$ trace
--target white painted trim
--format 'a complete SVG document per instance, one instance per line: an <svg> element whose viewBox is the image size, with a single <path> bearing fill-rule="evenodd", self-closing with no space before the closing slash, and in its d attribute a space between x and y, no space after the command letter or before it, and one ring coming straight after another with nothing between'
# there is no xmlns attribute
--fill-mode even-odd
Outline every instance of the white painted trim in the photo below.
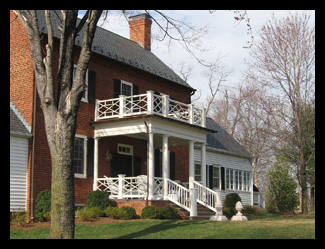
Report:
<svg viewBox="0 0 325 249"><path fill-rule="evenodd" d="M83 179L87 178L87 167L86 169L87 162L86 164L87 158L87 136L83 135L75 134L75 138L82 138L84 141L84 159L83 163L84 161L83 170L84 168L83 172L84 172L83 174L75 173L74 176L76 178L85 178Z"/></svg>
<svg viewBox="0 0 325 249"><path fill-rule="evenodd" d="M120 154L129 155L133 156L133 145L129 145L120 143L118 143L117 149L117 153ZM123 147L131 149L130 150L129 154L128 152L123 152L119 151L119 147Z"/></svg>
<svg viewBox="0 0 325 249"><path fill-rule="evenodd" d="M15 105L10 101L10 106L11 108L19 119L23 124L27 130L31 133L31 124L30 126L24 117L19 111Z"/></svg>

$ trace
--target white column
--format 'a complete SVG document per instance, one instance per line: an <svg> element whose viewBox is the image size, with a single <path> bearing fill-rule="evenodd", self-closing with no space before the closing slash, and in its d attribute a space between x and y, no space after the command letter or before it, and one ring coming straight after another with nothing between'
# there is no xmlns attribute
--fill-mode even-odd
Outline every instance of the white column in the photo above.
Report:
<svg viewBox="0 0 325 249"><path fill-rule="evenodd" d="M148 200L152 200L153 199L154 185L154 173L155 175L154 168L154 140L153 133L151 132L149 132L149 140L148 147L149 145L148 152L148 167L149 183L148 196Z"/></svg>
<svg viewBox="0 0 325 249"><path fill-rule="evenodd" d="M98 146L99 138L94 138L94 172L93 176L94 178L93 187L93 191L96 191L97 189L97 185L98 187L97 183L98 173Z"/></svg>
<svg viewBox="0 0 325 249"><path fill-rule="evenodd" d="M206 145L207 144L203 143L201 145L201 182L205 187L206 185Z"/></svg>
<svg viewBox="0 0 325 249"><path fill-rule="evenodd" d="M127 175L123 174L118 174L118 199L123 199L124 187L124 177Z"/></svg>
<svg viewBox="0 0 325 249"><path fill-rule="evenodd" d="M189 189L194 188L194 173L195 175L194 166L194 141L189 141Z"/></svg>
<svg viewBox="0 0 325 249"><path fill-rule="evenodd" d="M188 189L190 190L190 215L191 217L196 216L197 216L197 189L193 188Z"/></svg>
<svg viewBox="0 0 325 249"><path fill-rule="evenodd" d="M167 178L171 177L170 176L169 167L168 147L168 136L166 135L162 135L162 151L163 149L162 156L162 163L163 169L162 169L164 189L163 194L164 192L164 200L167 200L167 193L168 185Z"/></svg>
<svg viewBox="0 0 325 249"><path fill-rule="evenodd" d="M154 92L152 91L147 91L147 113L148 115L153 114L154 106L154 95L153 97Z"/></svg>

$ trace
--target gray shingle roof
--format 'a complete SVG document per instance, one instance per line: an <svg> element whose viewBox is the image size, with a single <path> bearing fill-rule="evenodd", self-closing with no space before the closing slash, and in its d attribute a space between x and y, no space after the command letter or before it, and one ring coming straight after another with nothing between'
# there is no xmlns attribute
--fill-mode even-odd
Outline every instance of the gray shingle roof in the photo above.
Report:
<svg viewBox="0 0 325 249"><path fill-rule="evenodd" d="M13 134L20 135L28 137L32 136L31 135L31 133L27 130L25 126L12 109L10 106L10 133Z"/></svg>
<svg viewBox="0 0 325 249"><path fill-rule="evenodd" d="M214 148L239 155L251 158L252 157L250 153L242 146L229 134L218 124L212 119L207 117L206 120L206 127L212 130L214 130L218 133L207 134L207 146L213 148Z"/></svg>
<svg viewBox="0 0 325 249"><path fill-rule="evenodd" d="M181 85L194 90L190 85L183 80L171 69L150 51L143 49L139 44L100 27L97 27L91 50L95 53L139 69ZM37 13L40 31L46 33L47 31L44 11L39 10ZM51 14L52 26L57 27L60 23L58 17L53 11ZM80 34L76 39L76 45L82 46L83 29ZM57 28L53 28L53 36L60 39L60 33Z"/></svg>

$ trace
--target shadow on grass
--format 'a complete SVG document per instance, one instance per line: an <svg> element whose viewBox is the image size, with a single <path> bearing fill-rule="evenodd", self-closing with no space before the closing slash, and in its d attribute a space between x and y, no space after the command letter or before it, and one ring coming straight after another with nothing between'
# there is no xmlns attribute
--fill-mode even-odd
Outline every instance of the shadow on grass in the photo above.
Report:
<svg viewBox="0 0 325 249"><path fill-rule="evenodd" d="M194 221L189 221L179 222L179 220L167 220L163 222L146 228L140 231L135 232L128 234L115 238L116 239L127 239L138 238L142 236L145 236L150 234L159 233L163 231L175 228L179 228L195 224L196 223L198 222Z"/></svg>

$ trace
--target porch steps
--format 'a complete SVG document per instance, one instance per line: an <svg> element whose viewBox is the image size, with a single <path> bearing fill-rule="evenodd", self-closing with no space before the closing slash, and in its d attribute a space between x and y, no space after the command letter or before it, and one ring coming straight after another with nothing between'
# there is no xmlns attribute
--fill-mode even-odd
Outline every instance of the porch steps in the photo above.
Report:
<svg viewBox="0 0 325 249"><path fill-rule="evenodd" d="M178 213L181 217L182 219L187 220L209 220L211 216L215 215L215 212L198 203L197 204L197 216L191 217L190 218L190 213L186 210L171 202L167 204L167 206L171 206L177 209Z"/></svg>

